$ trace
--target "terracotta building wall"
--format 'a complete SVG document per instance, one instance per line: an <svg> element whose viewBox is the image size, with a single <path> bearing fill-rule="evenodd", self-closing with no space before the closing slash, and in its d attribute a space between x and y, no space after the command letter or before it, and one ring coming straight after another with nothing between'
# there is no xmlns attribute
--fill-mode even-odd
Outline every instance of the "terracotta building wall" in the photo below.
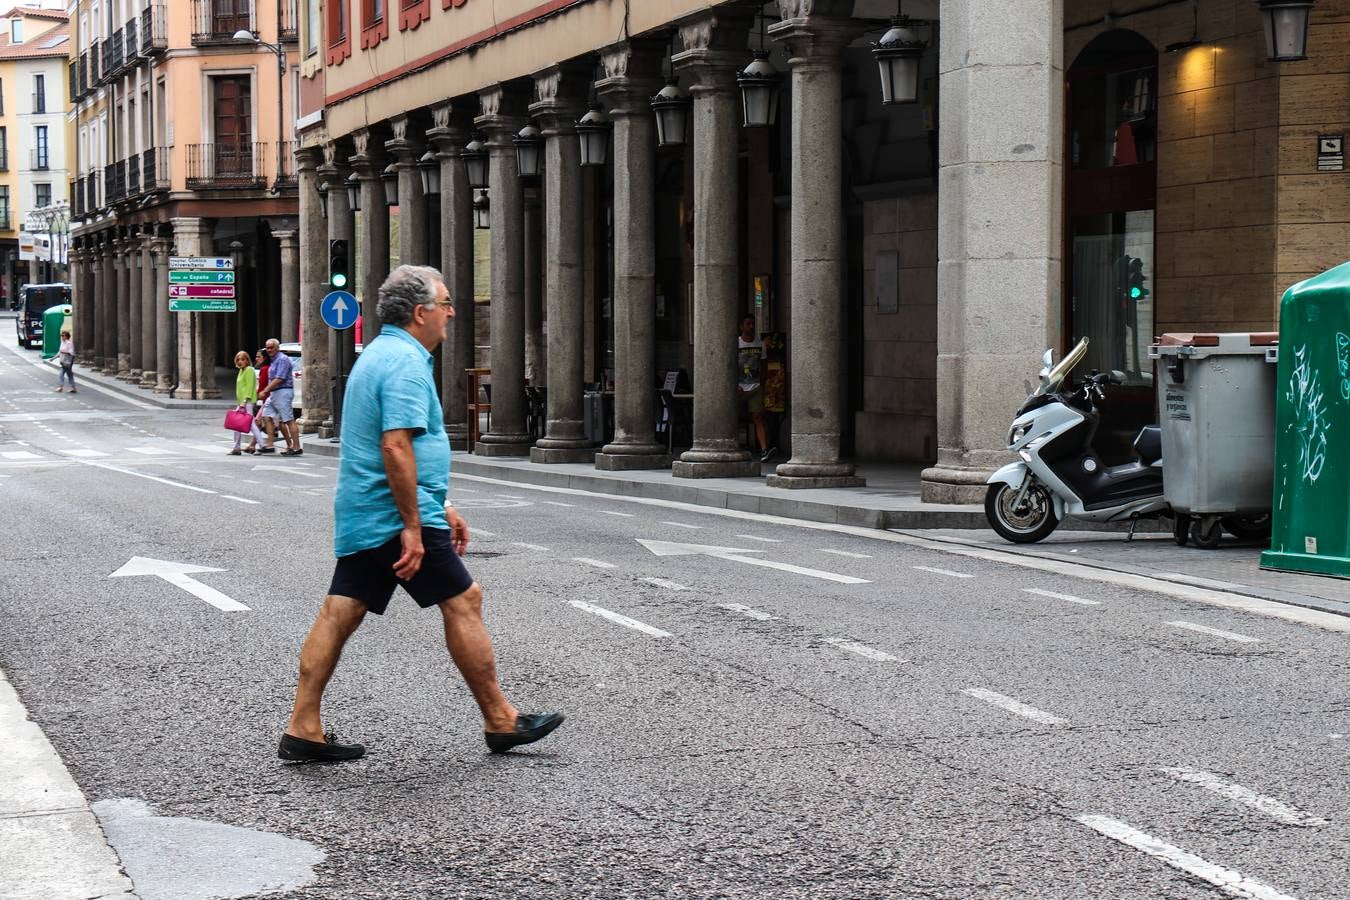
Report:
<svg viewBox="0 0 1350 900"><path fill-rule="evenodd" d="M1350 0L1320 0L1314 10L1309 39L1308 60L1282 64L1279 81L1277 273L1276 293L1298 281L1350 259L1350 170L1319 173L1315 162L1319 134L1350 135Z"/></svg>

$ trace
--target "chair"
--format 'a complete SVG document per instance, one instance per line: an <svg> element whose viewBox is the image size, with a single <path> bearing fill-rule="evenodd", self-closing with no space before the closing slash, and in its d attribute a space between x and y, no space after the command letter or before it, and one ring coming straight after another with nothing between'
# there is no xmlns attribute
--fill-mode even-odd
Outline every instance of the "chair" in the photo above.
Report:
<svg viewBox="0 0 1350 900"><path fill-rule="evenodd" d="M466 401L468 432L468 452L472 453L481 434L480 427L480 414L487 414L487 426L490 430L491 393L490 368L467 368L465 371L467 376L466 385L467 394ZM479 400L480 391L485 399Z"/></svg>

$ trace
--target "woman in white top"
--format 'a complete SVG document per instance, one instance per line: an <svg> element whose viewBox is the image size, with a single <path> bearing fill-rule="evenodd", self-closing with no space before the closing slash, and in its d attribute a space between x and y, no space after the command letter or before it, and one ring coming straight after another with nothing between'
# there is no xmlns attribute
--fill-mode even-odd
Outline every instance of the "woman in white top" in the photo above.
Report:
<svg viewBox="0 0 1350 900"><path fill-rule="evenodd" d="M66 381L69 380L71 394L77 393L73 371L73 366L75 355L75 351L70 331L63 330L60 334L61 340L58 351L58 361L60 365L60 372L58 386L54 391L62 392Z"/></svg>

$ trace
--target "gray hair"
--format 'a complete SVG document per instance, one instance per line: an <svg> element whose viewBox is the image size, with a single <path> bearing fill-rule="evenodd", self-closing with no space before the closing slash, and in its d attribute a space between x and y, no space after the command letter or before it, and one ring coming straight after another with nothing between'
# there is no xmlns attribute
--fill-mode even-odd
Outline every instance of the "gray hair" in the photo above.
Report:
<svg viewBox="0 0 1350 900"><path fill-rule="evenodd" d="M378 290L377 314L383 323L399 327L406 326L412 319L415 306L433 306L437 297L437 284L444 281L442 273L433 267L416 265L401 265L390 273Z"/></svg>

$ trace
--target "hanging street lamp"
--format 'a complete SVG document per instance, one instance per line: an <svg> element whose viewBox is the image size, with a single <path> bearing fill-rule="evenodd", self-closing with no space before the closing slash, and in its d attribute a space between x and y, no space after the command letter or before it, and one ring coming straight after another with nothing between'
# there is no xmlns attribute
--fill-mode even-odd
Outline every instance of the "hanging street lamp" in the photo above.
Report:
<svg viewBox="0 0 1350 900"><path fill-rule="evenodd" d="M541 168L541 160L542 136L540 130L532 124L527 124L512 138L516 150L518 175L523 178L533 178L539 176Z"/></svg>
<svg viewBox="0 0 1350 900"><path fill-rule="evenodd" d="M489 153L480 133L475 133L472 139L460 152L459 156L464 163L469 187L473 189L484 189L488 188L489 168Z"/></svg>
<svg viewBox="0 0 1350 900"><path fill-rule="evenodd" d="M914 103L918 98L920 61L929 43L920 33L920 29L928 24L901 14L891 18L891 27L874 46L872 53L878 64L882 91L882 102L886 105Z"/></svg>
<svg viewBox="0 0 1350 900"><path fill-rule="evenodd" d="M393 162L383 169L381 174L387 205L392 206L398 205L399 198L398 183L398 168Z"/></svg>
<svg viewBox="0 0 1350 900"><path fill-rule="evenodd" d="M356 172L352 172L346 180L346 187L350 209L354 212L361 212L360 180Z"/></svg>
<svg viewBox="0 0 1350 900"><path fill-rule="evenodd" d="M316 185L316 191L319 196L319 207L322 219L327 220L329 214L328 207L328 196L330 189L330 185L326 179L319 179Z"/></svg>
<svg viewBox="0 0 1350 900"><path fill-rule="evenodd" d="M1303 60L1307 58L1308 27L1314 0L1256 0L1263 19L1267 57L1269 61L1282 62Z"/></svg>
<svg viewBox="0 0 1350 900"><path fill-rule="evenodd" d="M436 195L440 193L440 162L432 151L428 150L419 159L417 164L424 194L431 195Z"/></svg>
<svg viewBox="0 0 1350 900"><path fill-rule="evenodd" d="M736 75L742 98L744 127L766 127L775 124L779 98L779 85L781 76L770 63L768 50L755 51L752 61Z"/></svg>
<svg viewBox="0 0 1350 900"><path fill-rule="evenodd" d="M692 99L680 89L677 78L671 76L662 90L652 97L651 103L656 119L658 147L684 146L687 142L687 125L692 104Z"/></svg>
<svg viewBox="0 0 1350 900"><path fill-rule="evenodd" d="M580 144L580 164L584 167L600 167L606 165L609 135L611 127L609 118L597 103L592 103L589 110L575 125Z"/></svg>
<svg viewBox="0 0 1350 900"><path fill-rule="evenodd" d="M490 202L487 190L479 190L473 203L473 207L475 220L474 225L475 229L486 230L490 228Z"/></svg>

